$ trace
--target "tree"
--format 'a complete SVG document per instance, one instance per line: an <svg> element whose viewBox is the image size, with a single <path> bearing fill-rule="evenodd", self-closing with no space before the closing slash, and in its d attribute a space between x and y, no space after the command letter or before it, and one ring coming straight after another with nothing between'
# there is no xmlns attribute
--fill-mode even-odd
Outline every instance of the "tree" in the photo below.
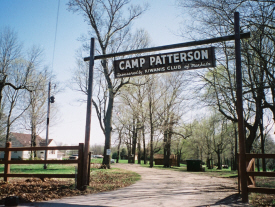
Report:
<svg viewBox="0 0 275 207"><path fill-rule="evenodd" d="M157 130L161 124L161 122L158 115L158 111L160 111L160 107L161 107L160 103L160 99L163 93L162 92L157 90L160 82L158 80L159 76L157 75L150 75L148 80L147 93L147 98L148 106L147 113L149 125L150 141L149 151L150 157L149 164L150 162L150 167L153 167L153 163L154 155L156 152L160 151L161 147L158 146L158 137Z"/></svg>
<svg viewBox="0 0 275 207"><path fill-rule="evenodd" d="M92 151L94 155L102 155L104 150L104 146L95 144L92 146L91 145L90 151Z"/></svg>
<svg viewBox="0 0 275 207"><path fill-rule="evenodd" d="M22 119L22 123L26 129L31 131L31 146L35 147L36 146L37 146L36 138L38 134L39 134L45 129L47 120L47 115L48 93L48 84L52 76L45 67L44 70L40 72L38 69L31 74L31 78L33 82L33 84L32 91L28 92L25 98L26 103L29 104L29 108L26 113L23 120ZM36 153L34 153L34 157L37 157ZM51 113L51 117L53 117L52 114L54 113Z"/></svg>
<svg viewBox="0 0 275 207"><path fill-rule="evenodd" d="M31 92L35 84L31 77L34 72L39 64L42 53L41 49L37 47L33 47L24 55L22 55L22 47L17 38L16 33L12 30L8 28L4 28L0 33L0 77L0 102L1 110L0 119L2 119L5 112L3 105L3 96L6 95L6 103L9 103L10 106L6 105L7 115L7 122L6 141L10 140L9 139L10 127L29 107L29 101L25 106L24 104L23 97L25 94L24 90ZM15 107L19 105L20 103L20 109L19 107L15 114Z"/></svg>
<svg viewBox="0 0 275 207"><path fill-rule="evenodd" d="M162 111L159 111L159 115L162 121L162 127L164 139L164 167L170 167L170 158L171 152L172 136L179 133L175 131L175 127L178 123L184 113L183 107L184 95L184 90L189 82L186 78L186 74L182 72L178 73L170 73L163 76L162 80L162 88L163 90L161 98Z"/></svg>
<svg viewBox="0 0 275 207"><path fill-rule="evenodd" d="M130 84L124 87L120 92L118 99L118 104L115 106L118 111L117 114L120 114L114 119L118 119L119 124L131 131L132 136L130 136L131 140L129 143L131 143L131 155L135 155L137 150L138 158L139 165L141 161L141 142L143 141L144 152L146 153L145 132L144 133L145 123L145 104L144 104L146 96L146 78L138 78L133 78ZM130 162L134 162L133 158ZM146 162L146 155L145 160Z"/></svg>
<svg viewBox="0 0 275 207"><path fill-rule="evenodd" d="M110 1L98 0L91 1L83 0L70 0L68 4L69 11L77 12L83 14L86 22L91 26L92 32L95 35L99 45L97 51L103 55L127 48L129 46L122 48L127 39L132 21L141 15L146 10L139 6L130 6L128 9L128 15L127 17L125 7L129 4L130 0L114 0ZM129 83L129 79L124 79L114 80L113 75L113 68L107 59L102 59L100 63L101 70L100 73L104 77L99 79L99 83L104 85L104 94L103 103L99 99L100 103L93 100L93 104L95 108L103 131L105 136L105 144L103 164L110 168L110 156L106 156L106 150L111 148L111 142L112 120L114 101L116 94L123 85ZM135 45L135 47L139 47L139 45ZM100 108L104 108L103 112ZM143 41L137 41L140 43Z"/></svg>
<svg viewBox="0 0 275 207"><path fill-rule="evenodd" d="M246 141L246 152L250 151L257 135L261 121L262 108L269 108L274 115L274 60L274 38L270 36L274 35L274 2L261 0L259 1L248 1L250 0L241 1L235 0L231 1L210 1L202 0L184 1L178 0L180 6L187 7L192 14L192 19L198 21L192 22L193 29L203 36L205 34L213 36L223 36L234 33L233 23L234 21L233 13L236 11L240 12L241 18L241 31L248 30L252 32L251 40L242 40L242 55L244 109L245 117L244 123L248 133ZM236 93L234 65L234 45L231 43L223 42L217 45L220 51L218 59L220 66L214 69L209 69L211 75L211 79L204 74L200 73L200 76L207 82L208 86L207 95L204 96L209 104L216 107L216 109L228 119L237 123L236 108ZM193 12L195 10L201 12Z"/></svg>
<svg viewBox="0 0 275 207"><path fill-rule="evenodd" d="M6 98L7 102L6 103L6 112L7 116L6 125L6 142L10 141L9 138L10 133L12 125L17 119L21 117L24 112L28 109L29 105L24 104L24 96L26 91L19 90L15 90L11 87L7 85L4 89L4 94L3 94ZM25 71L21 68L24 67L24 63L22 64L17 62L15 66L13 63L12 70L12 77L10 77L10 81L15 85L21 82L23 77L22 76L21 71Z"/></svg>
<svg viewBox="0 0 275 207"><path fill-rule="evenodd" d="M131 131L132 135L136 135L129 137L133 139L136 139L138 155L138 163L140 164L142 155L143 157L145 165L147 162L147 151L145 135L146 121L146 115L147 107L146 103L147 99L147 89L146 91L147 83L147 77L137 77L131 79L131 84L128 85L122 88L118 97L117 98L117 103L115 106L117 116L115 116L115 120L118 119L118 125L121 125ZM132 148L133 140L127 143L131 143L131 147L132 151L137 151ZM133 119L135 124L135 127L133 124ZM143 151L143 155L142 154Z"/></svg>
<svg viewBox="0 0 275 207"><path fill-rule="evenodd" d="M192 126L188 124L183 124L181 125L180 125L174 130L178 132L176 133L174 133L175 139L173 144L176 152L177 158L177 166L180 167L181 159L182 159L183 149L185 142L185 140L192 136Z"/></svg>
<svg viewBox="0 0 275 207"><path fill-rule="evenodd" d="M221 162L221 156L228 146L230 138L230 132L233 132L228 130L230 129L228 126L228 120L224 117L220 117L216 115L215 115L211 117L212 121L211 125L212 125L214 133L213 142L213 151L216 153L218 160L217 164L218 168L218 169L222 169Z"/></svg>
<svg viewBox="0 0 275 207"><path fill-rule="evenodd" d="M10 29L9 28L5 28L0 31L0 76L1 74L0 81L0 106L2 106L3 92L5 86L9 85L15 89L19 88L10 83L8 79L11 66L13 62L20 58L22 46L19 44L16 33ZM3 114L2 108L1 110L1 114Z"/></svg>
<svg viewBox="0 0 275 207"><path fill-rule="evenodd" d="M116 153L116 157L114 158L114 154L112 156L113 160L114 159L116 159L116 163L119 163L120 149L122 142L122 140L124 127L123 124L121 127L117 127L117 125L115 129L118 133L118 138L117 142L118 140L117 148L117 152L114 152Z"/></svg>

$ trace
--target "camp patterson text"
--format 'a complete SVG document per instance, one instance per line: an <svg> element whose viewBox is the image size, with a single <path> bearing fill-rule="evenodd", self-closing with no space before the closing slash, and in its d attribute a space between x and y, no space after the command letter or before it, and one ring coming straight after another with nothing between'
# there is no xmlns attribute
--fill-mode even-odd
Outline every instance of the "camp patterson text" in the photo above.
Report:
<svg viewBox="0 0 275 207"><path fill-rule="evenodd" d="M166 72L195 69L209 67L216 67L215 60L215 55L213 46L208 48L205 48L183 51L161 54L157 54L146 56L142 56L134 58L124 59L114 61L115 75L116 78L127 77L149 74Z"/></svg>

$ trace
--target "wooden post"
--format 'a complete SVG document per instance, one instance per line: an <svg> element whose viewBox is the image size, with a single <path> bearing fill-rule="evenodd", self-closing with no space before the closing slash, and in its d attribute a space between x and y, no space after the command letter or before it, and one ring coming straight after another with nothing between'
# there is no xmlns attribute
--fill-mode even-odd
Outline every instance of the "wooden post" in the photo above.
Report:
<svg viewBox="0 0 275 207"><path fill-rule="evenodd" d="M236 69L237 97L237 108L238 122L239 144L239 170L241 185L242 198L242 202L248 202L248 195L247 182L246 169L245 142L246 140L244 130L243 109L242 88L242 77L241 60L241 56L240 35L239 14L240 13L236 12L234 14L235 43Z"/></svg>
<svg viewBox="0 0 275 207"><path fill-rule="evenodd" d="M93 78L94 58L94 49L95 39L91 38L90 58L90 59L89 68L88 91L87 104L86 122L85 137L84 153L83 176L83 186L88 184L86 183L90 182L88 180L88 160L90 144L90 128L91 124L92 106L92 94Z"/></svg>
<svg viewBox="0 0 275 207"><path fill-rule="evenodd" d="M88 181L87 179L88 183L87 181L87 186L89 186L90 177L90 173L91 163L90 164L91 160L91 152L89 152L89 156L88 167Z"/></svg>
<svg viewBox="0 0 275 207"><path fill-rule="evenodd" d="M77 189L82 190L83 190L83 155L84 145L83 143L79 143L78 158L79 162L78 163L78 168L77 173L78 171L77 178Z"/></svg>
<svg viewBox="0 0 275 207"><path fill-rule="evenodd" d="M11 148L12 144L11 142L7 142L6 145L6 149L4 159L5 163L4 172L4 181L6 181L6 183L9 179L8 174L10 174L10 164L7 162L11 160L11 152L9 148Z"/></svg>

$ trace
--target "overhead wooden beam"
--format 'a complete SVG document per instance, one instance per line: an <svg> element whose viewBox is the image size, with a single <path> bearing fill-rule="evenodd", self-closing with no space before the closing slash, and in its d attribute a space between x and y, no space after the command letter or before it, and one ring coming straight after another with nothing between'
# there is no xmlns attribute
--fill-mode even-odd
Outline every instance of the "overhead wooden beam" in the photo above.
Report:
<svg viewBox="0 0 275 207"><path fill-rule="evenodd" d="M225 36L214 38L202 40L188 42L175 44L168 45L141 49L128 51L116 53L109 54L103 55L94 56L94 60L100 59L109 58L134 54L141 53L152 52L156 51L172 49L186 47L202 45L207 44L216 43L220 42L225 41L235 40L235 35L228 35L230 36ZM250 38L250 32L246 32L248 33L244 33L240 34L240 39ZM85 56L84 61L89 61L90 59L90 57L86 57Z"/></svg>

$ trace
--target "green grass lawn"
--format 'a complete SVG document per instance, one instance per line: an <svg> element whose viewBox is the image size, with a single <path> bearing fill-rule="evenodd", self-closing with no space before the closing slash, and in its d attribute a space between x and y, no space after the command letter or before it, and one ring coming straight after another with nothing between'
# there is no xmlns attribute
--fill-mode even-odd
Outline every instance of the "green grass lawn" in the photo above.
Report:
<svg viewBox="0 0 275 207"><path fill-rule="evenodd" d="M91 158L91 162L89 163L101 164L103 160L103 158Z"/></svg>
<svg viewBox="0 0 275 207"><path fill-rule="evenodd" d="M51 164L47 165L47 169L44 169L44 165L42 164L23 164L21 165L11 165L10 172L13 173L18 174L16 173L29 174L70 174L75 173L75 166L77 165L71 165L65 164L67 165L57 164ZM0 165L0 173L3 173L4 171L4 165Z"/></svg>

